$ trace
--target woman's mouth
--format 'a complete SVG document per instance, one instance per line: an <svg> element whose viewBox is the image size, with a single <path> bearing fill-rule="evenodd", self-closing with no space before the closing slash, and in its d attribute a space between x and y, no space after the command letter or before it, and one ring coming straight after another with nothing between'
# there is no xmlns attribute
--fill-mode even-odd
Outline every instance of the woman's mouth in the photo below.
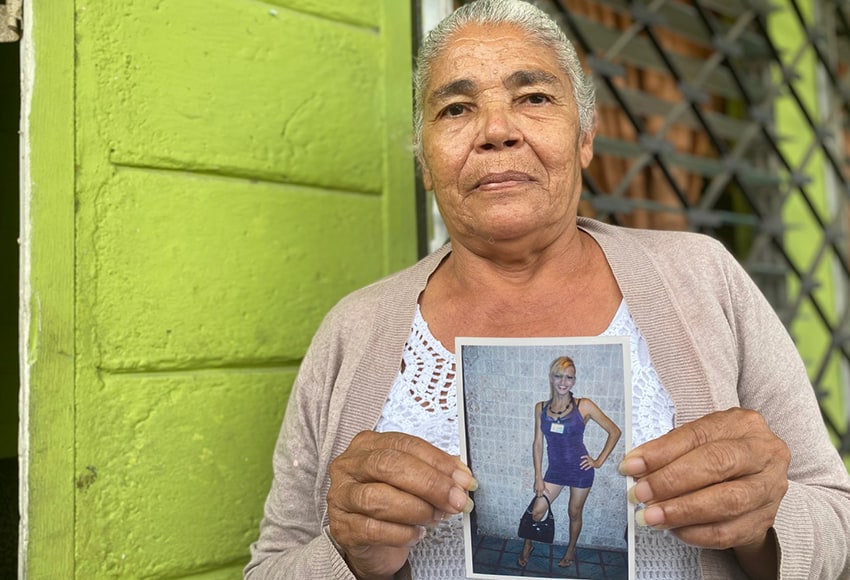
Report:
<svg viewBox="0 0 850 580"><path fill-rule="evenodd" d="M505 187L509 187L514 185L533 181L532 177L526 173L515 171L505 171L507 172L490 173L481 178L475 185L475 189L497 189Z"/></svg>

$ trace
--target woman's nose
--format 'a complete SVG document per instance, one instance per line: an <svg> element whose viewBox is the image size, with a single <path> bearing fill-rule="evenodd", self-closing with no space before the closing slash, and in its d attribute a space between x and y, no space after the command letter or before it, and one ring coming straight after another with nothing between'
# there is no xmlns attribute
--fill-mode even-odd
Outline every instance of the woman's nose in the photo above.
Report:
<svg viewBox="0 0 850 580"><path fill-rule="evenodd" d="M500 103L482 106L480 114L480 126L476 148L486 151L517 147L523 142L522 135L515 122L514 115L509 106Z"/></svg>

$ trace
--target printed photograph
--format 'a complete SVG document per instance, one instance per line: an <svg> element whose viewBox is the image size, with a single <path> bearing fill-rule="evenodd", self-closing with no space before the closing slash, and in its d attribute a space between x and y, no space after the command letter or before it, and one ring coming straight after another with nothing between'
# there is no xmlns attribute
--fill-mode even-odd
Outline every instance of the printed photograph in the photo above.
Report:
<svg viewBox="0 0 850 580"><path fill-rule="evenodd" d="M634 578L634 550L633 509L627 502L626 492L631 482L616 469L631 444L631 389L628 337L595 337L589 338L529 339L458 338L458 402L461 456L471 468L480 486L473 496L475 508L464 520L466 571L469 578L553 578L619 580Z"/></svg>

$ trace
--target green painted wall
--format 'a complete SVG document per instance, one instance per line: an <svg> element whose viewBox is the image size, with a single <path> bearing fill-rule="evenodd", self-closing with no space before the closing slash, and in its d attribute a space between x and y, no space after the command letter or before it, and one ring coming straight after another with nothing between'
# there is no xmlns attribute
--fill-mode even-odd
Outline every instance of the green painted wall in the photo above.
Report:
<svg viewBox="0 0 850 580"><path fill-rule="evenodd" d="M63 499L30 498L29 578L237 578L247 559L271 476L271 453L292 381L312 335L325 312L345 293L416 260L413 166L410 150L410 19L408 3L395 0L241 2L236 0L115 0L97 3L35 2L36 71L55 71L55 84L34 91L33 157L58 146L38 139L51 131L37 115L49 115L42 93L73 107L72 133L62 132L58 154L74 163L71 225L73 242L66 252L73 265L72 312L63 312L74 328L72 366L61 367L69 382L60 399L73 405L72 418L50 428L35 403L30 405L33 421L49 431L35 434L31 426L30 480L51 486ZM39 50L38 41L73 44L72 79L66 77L68 61L47 62L55 54ZM43 326L31 325L30 354L37 372L43 366ZM70 477L64 478L69 460L38 446L49 439L73 446ZM38 249L40 223L68 213L34 214L32 248ZM56 389L35 372L30 386L34 398ZM52 512L65 529L64 534L38 528ZM33 183L41 183L46 167L33 167ZM74 31L70 38L57 27L59 18ZM37 270L32 295L41 288ZM68 290L56 299L67 305Z"/></svg>

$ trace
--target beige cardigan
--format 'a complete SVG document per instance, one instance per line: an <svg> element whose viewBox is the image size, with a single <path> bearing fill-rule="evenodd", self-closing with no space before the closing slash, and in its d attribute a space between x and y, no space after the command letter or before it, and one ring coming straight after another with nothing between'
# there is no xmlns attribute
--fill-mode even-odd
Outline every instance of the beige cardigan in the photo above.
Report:
<svg viewBox="0 0 850 580"><path fill-rule="evenodd" d="M648 343L652 361L676 408L676 420L679 425L714 411L739 406L762 412L770 428L787 443L793 455L788 474L790 483L774 524L781 552L781 579L850 578L850 479L825 430L810 382L793 342L756 286L720 243L701 235L620 228L581 218L578 225L601 245L634 319ZM327 536L326 499L329 461L344 451L356 433L375 427L398 369L414 315L416 303L432 272L451 249L447 246L407 269L349 295L330 311L314 338L294 386L274 456L274 480L266 504L259 540L251 546L252 558L245 571L246 578L307 579L354 578ZM723 580L744 577L731 551L701 551L703 578Z"/></svg>

